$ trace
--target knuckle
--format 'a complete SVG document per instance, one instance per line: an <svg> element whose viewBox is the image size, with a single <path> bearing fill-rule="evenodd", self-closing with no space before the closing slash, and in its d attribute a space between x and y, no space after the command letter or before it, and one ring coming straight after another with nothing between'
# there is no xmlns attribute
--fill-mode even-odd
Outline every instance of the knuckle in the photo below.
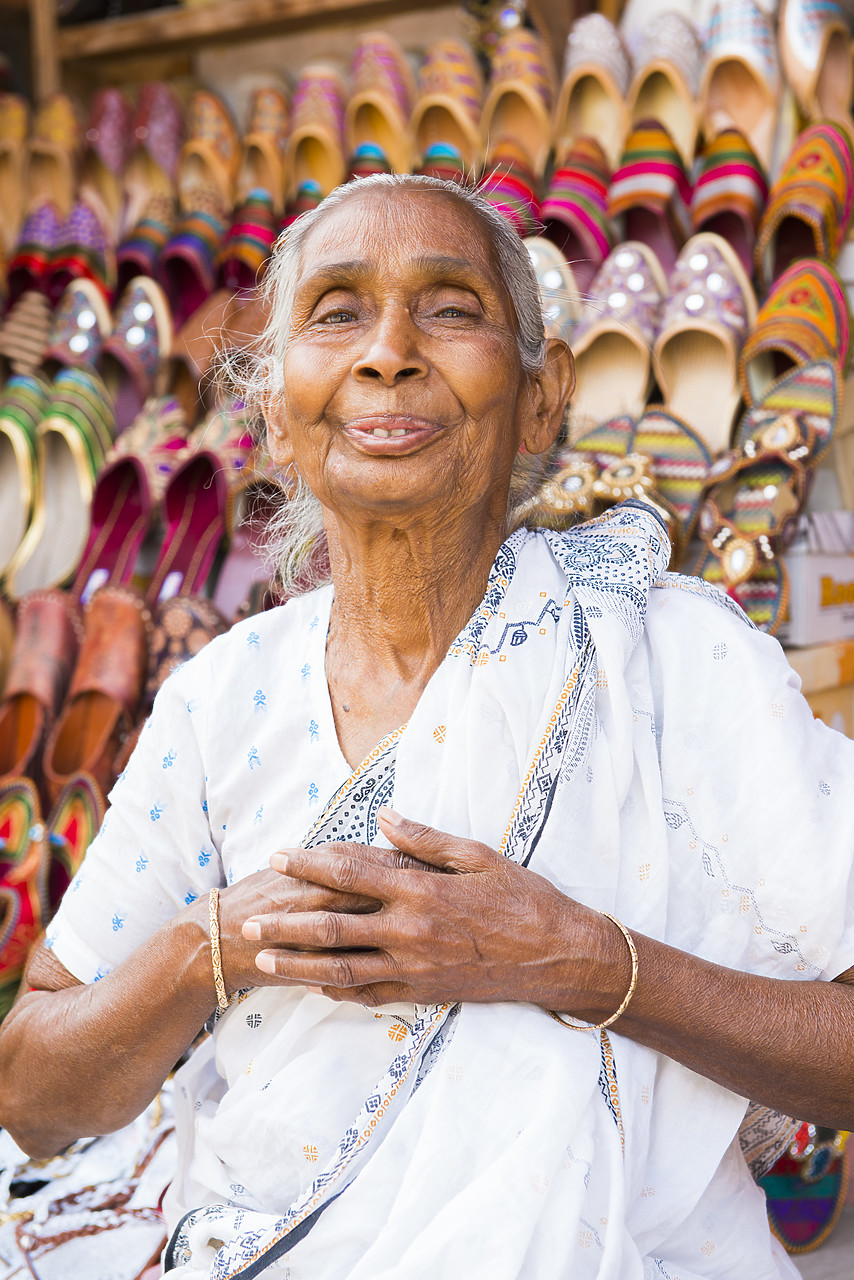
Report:
<svg viewBox="0 0 854 1280"><path fill-rule="evenodd" d="M358 881L358 861L351 853L345 853L337 864L336 876L339 886L346 891L352 889Z"/></svg>
<svg viewBox="0 0 854 1280"><path fill-rule="evenodd" d="M353 976L352 965L349 959L345 957L337 957L330 962L330 973L331 985L340 988L345 988L353 985Z"/></svg>
<svg viewBox="0 0 854 1280"><path fill-rule="evenodd" d="M341 926L340 917L330 912L321 915L318 920L317 931L318 941L325 947L334 947L339 944L341 936Z"/></svg>

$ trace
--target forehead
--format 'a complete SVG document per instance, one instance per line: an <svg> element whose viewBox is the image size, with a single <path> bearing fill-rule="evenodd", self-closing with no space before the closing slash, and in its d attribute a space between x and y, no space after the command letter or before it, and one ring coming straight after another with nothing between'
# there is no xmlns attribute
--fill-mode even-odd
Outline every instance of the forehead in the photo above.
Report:
<svg viewBox="0 0 854 1280"><path fill-rule="evenodd" d="M309 232L302 246L299 275L300 280L335 261L363 258L380 263L389 269L409 261L440 257L465 261L503 293L504 286L495 264L495 255L488 232L474 211L452 195L433 190L396 189L355 195L330 211Z"/></svg>

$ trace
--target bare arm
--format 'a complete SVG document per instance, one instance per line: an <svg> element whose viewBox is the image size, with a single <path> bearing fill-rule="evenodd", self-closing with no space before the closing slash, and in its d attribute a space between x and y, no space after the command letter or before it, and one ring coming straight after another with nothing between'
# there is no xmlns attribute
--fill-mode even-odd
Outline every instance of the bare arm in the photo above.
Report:
<svg viewBox="0 0 854 1280"><path fill-rule="evenodd" d="M358 845L287 851L287 872L322 885L368 894L382 901L382 910L365 918L321 913L248 921L243 931L266 946L257 963L287 981L320 986L329 997L378 1004L399 1000L525 1001L598 1023L616 1011L629 985L631 964L624 937L608 919L566 897L546 880L474 842L460 840L407 821L382 818L383 828L398 848L457 875L401 877L364 861ZM854 973L833 983L771 979L716 965L638 935L639 982L629 1010L613 1029L674 1059L731 1090L787 1114L842 1130L854 1127ZM308 945L325 949L311 954L301 949ZM271 862L283 870L281 854Z"/></svg>
<svg viewBox="0 0 854 1280"><path fill-rule="evenodd" d="M208 901L204 897L176 915L123 963L95 984L81 985L46 948L34 952L24 983L35 989L22 996L4 1020L0 1034L0 1123L29 1154L40 1159L54 1154L79 1137L110 1132L133 1120L157 1093L167 1075L216 1007L209 939ZM242 937L241 927L248 915L262 911L368 911L378 903L302 884L271 871L263 871L220 892L220 924L224 974L229 992L250 986L281 984L279 978L262 973L254 964L258 946ZM389 865L409 862L387 851L375 853Z"/></svg>

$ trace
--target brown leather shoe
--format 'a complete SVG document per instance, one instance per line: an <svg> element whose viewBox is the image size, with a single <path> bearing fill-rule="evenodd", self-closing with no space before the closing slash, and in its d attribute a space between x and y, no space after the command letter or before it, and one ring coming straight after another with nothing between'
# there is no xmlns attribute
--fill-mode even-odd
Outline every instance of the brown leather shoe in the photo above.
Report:
<svg viewBox="0 0 854 1280"><path fill-rule="evenodd" d="M5 694L0 710L0 775L25 775L42 785L41 749L64 698L83 637L79 606L71 597L57 590L32 591L21 599L17 612L17 630Z"/></svg>
<svg viewBox="0 0 854 1280"><path fill-rule="evenodd" d="M66 703L49 737L44 757L44 771L51 800L55 801L72 774L82 771L91 774L106 795L114 780L113 763L123 739L133 725L142 694L147 666L147 655L151 618L143 601L129 589L108 586L96 592L85 609L84 622L85 634Z"/></svg>

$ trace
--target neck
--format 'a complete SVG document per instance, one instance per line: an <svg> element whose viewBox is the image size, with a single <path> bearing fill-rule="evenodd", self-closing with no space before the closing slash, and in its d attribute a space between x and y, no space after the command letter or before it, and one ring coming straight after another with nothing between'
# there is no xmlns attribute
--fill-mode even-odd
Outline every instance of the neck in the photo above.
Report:
<svg viewBox="0 0 854 1280"><path fill-rule="evenodd" d="M442 660L451 642L470 618L483 595L494 559L505 534L504 513L492 514L481 507L450 523L437 519L410 529L383 523L354 527L335 517L328 519L327 532L335 596L329 647L348 654L348 665L364 661L384 667L388 675L403 680L427 680Z"/></svg>

